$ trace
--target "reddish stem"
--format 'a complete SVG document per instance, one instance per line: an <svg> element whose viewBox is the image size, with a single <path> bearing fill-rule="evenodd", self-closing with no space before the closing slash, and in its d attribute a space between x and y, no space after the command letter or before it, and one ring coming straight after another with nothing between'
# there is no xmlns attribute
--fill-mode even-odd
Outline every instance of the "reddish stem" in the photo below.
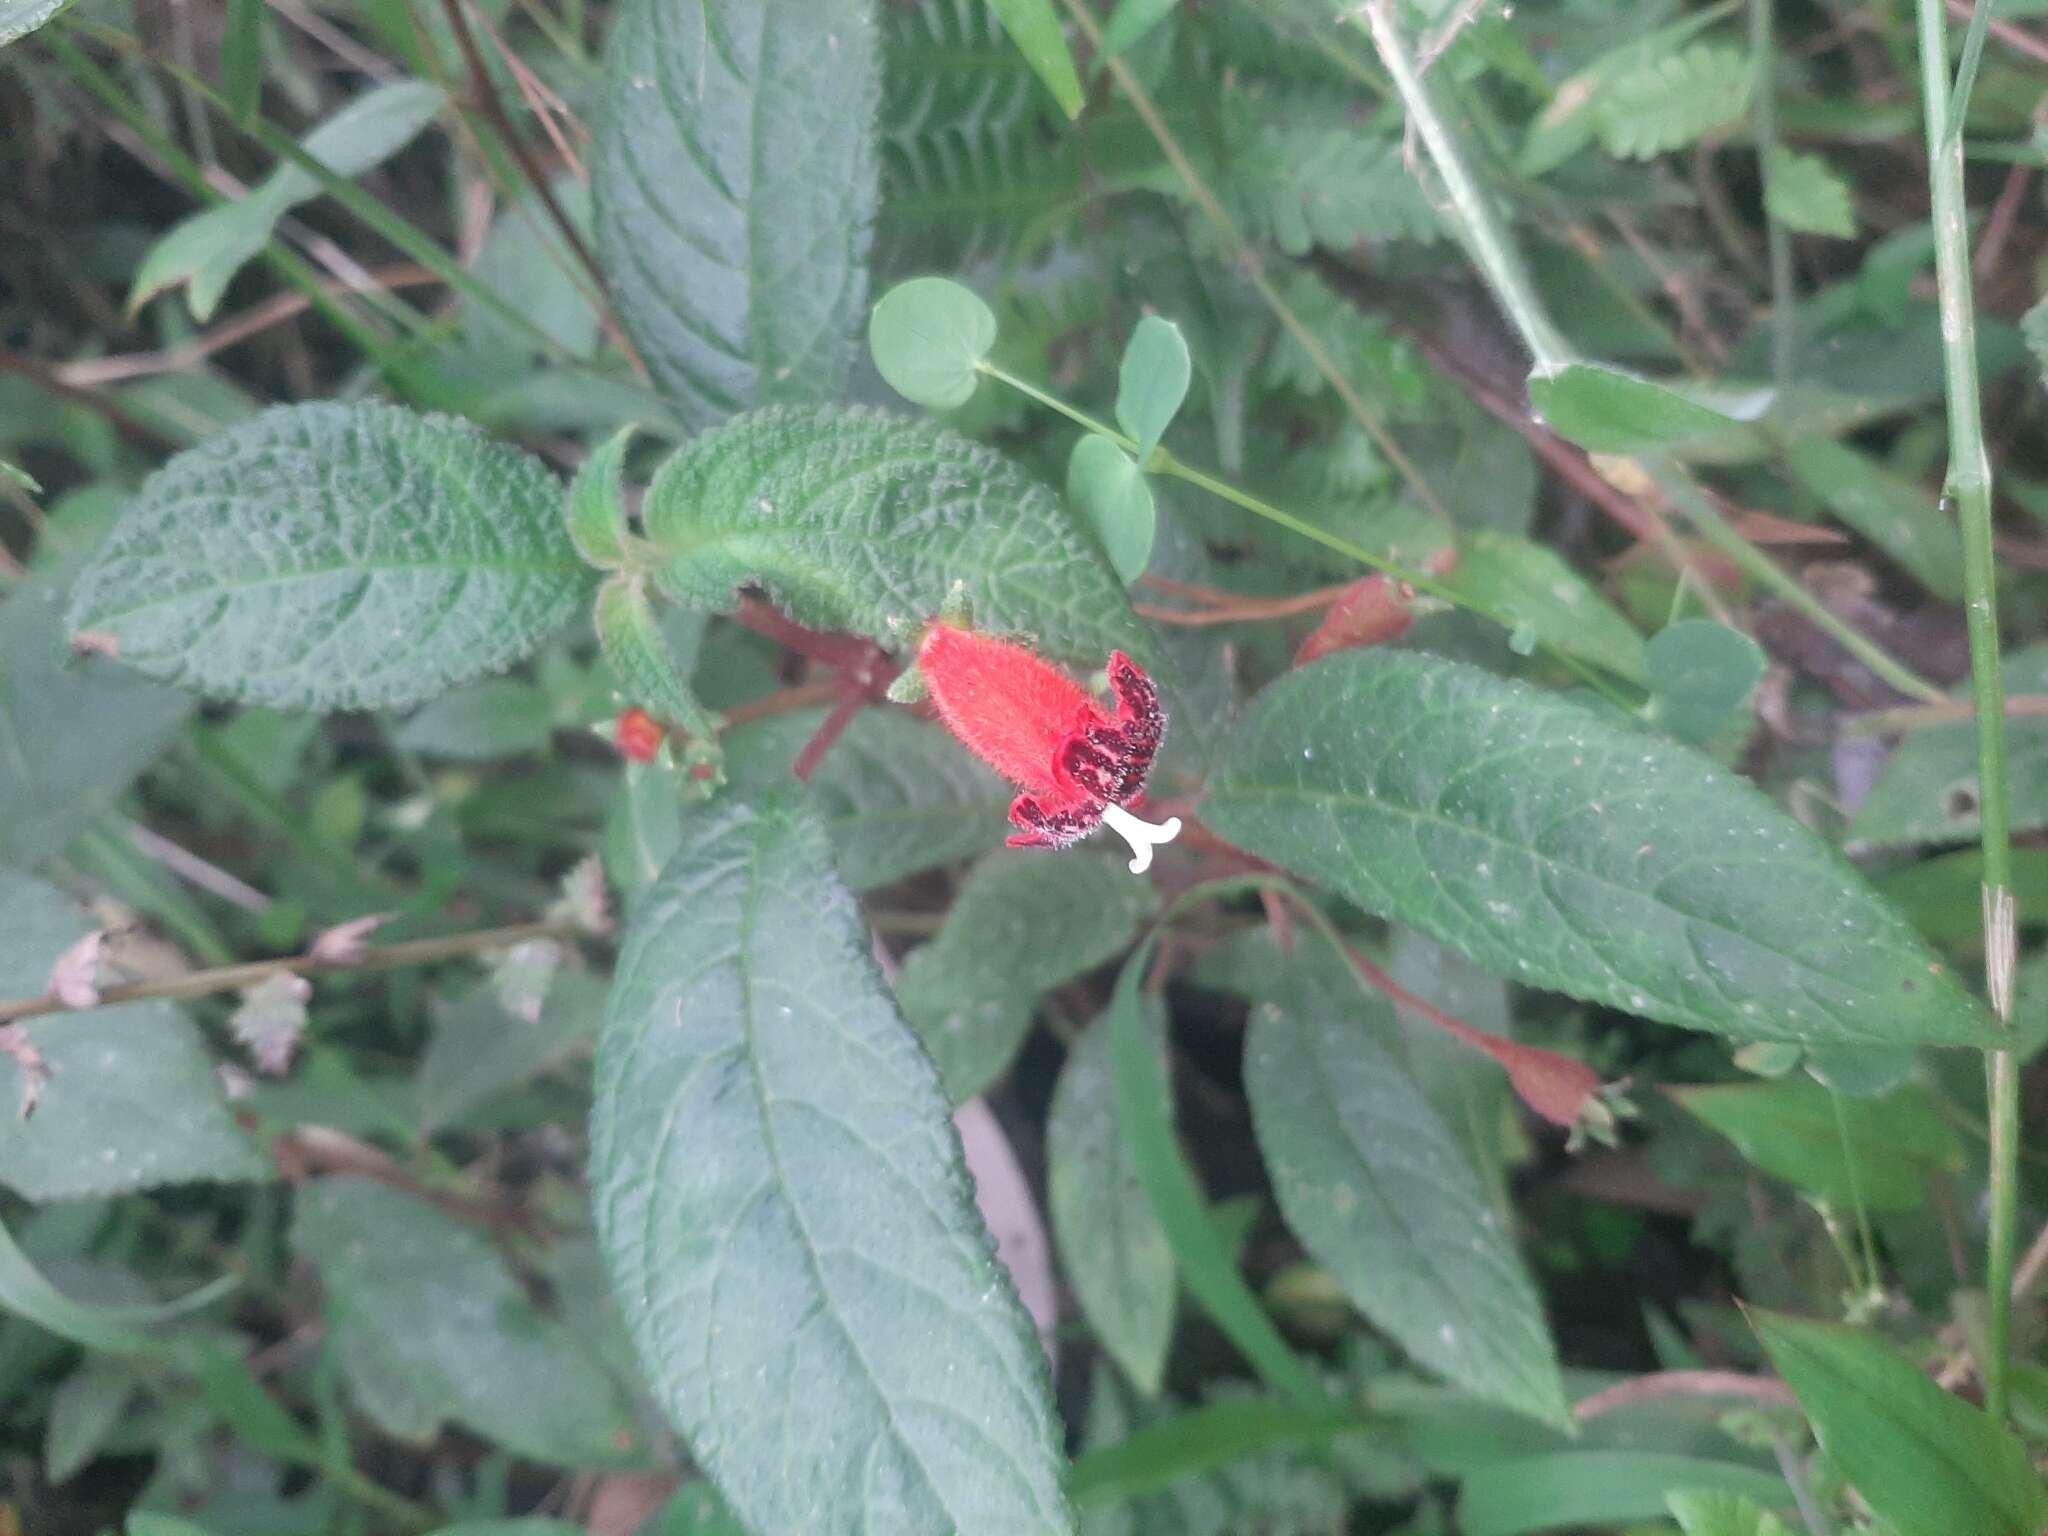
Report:
<svg viewBox="0 0 2048 1536"><path fill-rule="evenodd" d="M871 701L865 689L848 687L842 691L837 702L793 762L792 772L799 782L808 783L826 755L848 728L854 719Z"/></svg>

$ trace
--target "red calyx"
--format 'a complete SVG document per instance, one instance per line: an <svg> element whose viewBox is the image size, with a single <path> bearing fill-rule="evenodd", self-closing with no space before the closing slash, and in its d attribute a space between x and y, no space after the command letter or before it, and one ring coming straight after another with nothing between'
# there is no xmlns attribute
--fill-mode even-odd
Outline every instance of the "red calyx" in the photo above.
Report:
<svg viewBox="0 0 2048 1536"><path fill-rule="evenodd" d="M657 757L666 735L662 726L644 709L633 707L619 714L615 728L615 741L621 753L632 761L651 764Z"/></svg>
<svg viewBox="0 0 2048 1536"><path fill-rule="evenodd" d="M1087 836L1108 819L1134 846L1133 871L1149 866L1152 844L1169 840L1180 829L1177 819L1160 829L1131 816L1122 808L1140 799L1166 729L1157 689L1145 672L1121 651L1112 653L1107 668L1116 706L1113 715L1068 675L1021 645L941 621L929 625L918 652L918 665L940 718L971 751L1024 790L1011 805L1009 846L1063 848Z"/></svg>

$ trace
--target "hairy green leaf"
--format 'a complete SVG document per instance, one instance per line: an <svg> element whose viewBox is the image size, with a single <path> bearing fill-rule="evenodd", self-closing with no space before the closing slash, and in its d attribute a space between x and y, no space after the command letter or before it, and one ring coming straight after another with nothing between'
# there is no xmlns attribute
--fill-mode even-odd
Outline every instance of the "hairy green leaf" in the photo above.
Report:
<svg viewBox="0 0 2048 1536"><path fill-rule="evenodd" d="M1129 1147L1119 1127L1107 1020L1097 1019L1074 1041L1057 1082L1046 1127L1049 1213L1064 1272L1097 1338L1143 1394L1156 1395L1161 1385L1177 1309L1176 1267L1171 1247L1147 1196ZM1146 1001L1144 1025L1163 1051L1164 1009L1156 998Z"/></svg>
<svg viewBox="0 0 2048 1536"><path fill-rule="evenodd" d="M862 409L779 408L755 413L686 444L656 475L642 509L647 533L665 558L657 577L670 595L689 606L728 607L738 586L757 581L790 616L813 627L850 630L895 646L937 612L958 581L980 629L1033 636L1042 648L1060 658L1095 669L1119 646L1148 664L1153 652L1099 547L1078 530L1054 494L999 454L942 427Z"/></svg>
<svg viewBox="0 0 2048 1536"><path fill-rule="evenodd" d="M978 1218L935 1072L883 993L855 907L832 871L827 839L814 814L783 801L760 808L732 799L687 827L682 847L643 903L626 939L600 1053L592 1162L598 1232L626 1319L657 1397L749 1529L840 1536L869 1531L941 1536L964 1530L1046 1536L1069 1532L1041 1350Z"/></svg>
<svg viewBox="0 0 2048 1536"><path fill-rule="evenodd" d="M929 1051L951 1100L958 1104L982 1091L1005 1071L1029 1028L1040 995L1111 958L1135 939L1139 926L1157 907L1151 883L1131 877L1118 859L1086 851L1053 858L1041 850L1001 850L982 862L962 885L935 940L910 953L897 986L898 1005Z"/></svg>
<svg viewBox="0 0 2048 1536"><path fill-rule="evenodd" d="M319 1267L330 1343L364 1411L401 1438L427 1440L449 1418L525 1458L562 1466L604 1466L627 1460L634 1436L627 1404L591 1354L563 1323L536 1310L485 1234L454 1221L431 1204L365 1178L331 1177L303 1187L296 1201L291 1240L294 1251Z"/></svg>
<svg viewBox="0 0 2048 1536"><path fill-rule="evenodd" d="M1226 745L1201 816L1220 836L1440 940L1496 973L1672 1023L1742 1038L1842 1044L1988 1043L1991 1025L1960 983L1841 859L1749 786L1694 751L1609 722L1571 702L1442 658L1413 653L1350 652L1291 673L1270 686Z"/></svg>
<svg viewBox="0 0 2048 1536"><path fill-rule="evenodd" d="M562 522L562 488L535 459L452 418L419 415L387 405L319 403L273 409L178 455L148 480L73 590L71 629L102 637L125 662L155 677L239 702L318 710L406 706L513 663L566 621L587 595L593 575L577 556Z"/></svg>
<svg viewBox="0 0 2048 1536"><path fill-rule="evenodd" d="M739 0L714 6L631 0L619 9L608 52L591 172L598 248L624 325L654 378L690 426L704 426L768 401L834 399L844 391L865 304L868 248L878 193L875 117L879 92L879 43L871 0Z"/></svg>
<svg viewBox="0 0 2048 1536"><path fill-rule="evenodd" d="M1288 1225L1372 1322L1421 1363L1478 1394L1556 1424L1568 1419L1556 1354L1537 1295L1476 1174L1416 1083L1368 1032L1393 1030L1392 1010L1383 1000L1355 997L1346 1010L1293 1011L1268 1002L1254 1008L1245 1047L1245 1076L1258 1139ZM1357 1014L1379 1015L1370 1028Z"/></svg>
<svg viewBox="0 0 2048 1536"><path fill-rule="evenodd" d="M2048 1494L2018 1439L1979 1409L1946 1391L1869 1330L1816 1322L1754 1309L1749 1315L1772 1361L1809 1416L1822 1450L1885 1524L1914 1536L2035 1536L2048 1520Z"/></svg>
<svg viewBox="0 0 2048 1536"><path fill-rule="evenodd" d="M1604 83L1593 111L1593 122L1604 148L1615 156L1645 159L1688 145L1743 116L1755 75L1745 53L1731 46L1699 41L1675 53L1639 60Z"/></svg>

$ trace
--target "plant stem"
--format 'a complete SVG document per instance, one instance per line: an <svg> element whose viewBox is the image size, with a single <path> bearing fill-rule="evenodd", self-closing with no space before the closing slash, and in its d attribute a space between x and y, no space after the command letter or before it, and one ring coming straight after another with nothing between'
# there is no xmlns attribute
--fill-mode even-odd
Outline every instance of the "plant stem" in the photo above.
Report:
<svg viewBox="0 0 2048 1536"><path fill-rule="evenodd" d="M304 955L212 968L173 978L101 989L93 1008L149 999L182 1000L244 989L281 973L302 976L373 972L425 965L510 947L534 939L571 940L586 932L577 923L562 921L537 921L373 948L351 958L320 958ZM0 1025L51 1014L82 1011L47 995L35 998L0 1001Z"/></svg>
<svg viewBox="0 0 2048 1536"><path fill-rule="evenodd" d="M1960 128L1966 101L1950 103L1946 21L1943 0L1916 0L1931 208L1947 392L1949 459L1945 490L1959 517L1979 763L1987 992L2001 1024L2011 1022L2016 922L2011 869L2010 808L1992 524L1991 469L1983 434ZM2007 1374L2017 1206L2018 1070L2013 1051L1990 1053L1990 1223L1987 1264L1988 1318L1984 1375L1986 1411L2002 1423L2008 1410Z"/></svg>
<svg viewBox="0 0 2048 1536"><path fill-rule="evenodd" d="M1516 248L1507 237L1483 190L1464 161L1461 147L1440 115L1428 86L1417 71L1397 30L1389 0L1371 0L1363 13L1379 55L1402 99L1410 123L1420 132L1453 205L1467 249L1530 350L1537 375L1553 375L1577 359L1548 316Z"/></svg>
<svg viewBox="0 0 2048 1536"><path fill-rule="evenodd" d="M1771 353L1773 381L1781 391L1791 383L1795 371L1796 323L1793 294L1794 274L1790 232L1772 207L1771 192L1779 146L1775 113L1774 28L1774 0L1751 0L1749 11L1753 76L1751 122L1763 185L1772 311Z"/></svg>
<svg viewBox="0 0 2048 1536"><path fill-rule="evenodd" d="M1919 676L1829 609L1791 574L1741 536L1698 484L1671 462L1655 457L1638 461L1646 474L1697 534L1751 578L1807 618L1882 679L1904 693L1930 704L1948 704L1947 697L1938 686Z"/></svg>

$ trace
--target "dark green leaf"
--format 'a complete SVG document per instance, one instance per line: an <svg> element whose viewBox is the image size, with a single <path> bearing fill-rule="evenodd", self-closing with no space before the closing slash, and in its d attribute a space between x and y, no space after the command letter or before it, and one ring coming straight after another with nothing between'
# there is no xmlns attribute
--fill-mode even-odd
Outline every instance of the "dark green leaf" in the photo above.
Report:
<svg viewBox="0 0 2048 1536"><path fill-rule="evenodd" d="M1460 1536L1521 1536L1525 1533L1660 1519L1666 1512L1666 1495L1673 1488L1732 1493L1770 1505L1790 1505L1791 1493L1780 1475L1732 1462L1660 1453L1617 1450L1554 1453L1495 1462L1479 1468L1464 1480L1457 1505Z"/></svg>
<svg viewBox="0 0 2048 1536"><path fill-rule="evenodd" d="M979 367L997 338L997 317L976 293L956 282L940 277L919 277L897 284L875 304L869 323L869 346L878 372L889 385L911 402L938 411L955 410L973 396L979 377Z"/></svg>
<svg viewBox="0 0 2048 1536"><path fill-rule="evenodd" d="M1871 1332L1753 1309L1749 1315L1775 1366L1808 1414L1822 1450L1885 1524L1914 1536L2034 1536L2048 1519L2048 1495L2019 1440L1982 1411L1945 1391Z"/></svg>
<svg viewBox="0 0 2048 1536"><path fill-rule="evenodd" d="M898 1005L931 1054L950 1099L956 1104L977 1095L1003 1073L1027 1032L1040 995L1106 962L1130 944L1158 903L1152 885L1127 873L1120 860L1085 851L1051 858L1041 850L1002 850L983 861L962 885L936 938L910 954L896 988Z"/></svg>
<svg viewBox="0 0 2048 1536"><path fill-rule="evenodd" d="M1545 426L1582 447L1597 453L1634 454L1730 430L1732 419L1657 383L1612 368L1586 363L1572 363L1551 374L1532 374L1527 384L1531 403Z"/></svg>
<svg viewBox="0 0 2048 1536"><path fill-rule="evenodd" d="M1064 33L1052 0L987 0L1009 36L1070 120L1079 115L1083 102L1082 89Z"/></svg>
<svg viewBox="0 0 2048 1536"><path fill-rule="evenodd" d="M669 648L648 593L644 577L636 573L620 572L607 579L599 591L593 614L601 649L626 703L644 707L661 723L684 726L696 737L709 737L711 723L690 689Z"/></svg>
<svg viewBox="0 0 2048 1536"><path fill-rule="evenodd" d="M1258 1139L1288 1225L1371 1321L1422 1364L1481 1395L1552 1423L1569 1421L1556 1355L1537 1295L1471 1165L1415 1083L1373 1039L1359 1013L1377 1013L1379 1031L1394 1028L1386 1002L1357 996L1343 1012L1319 1008L1296 1012L1268 1002L1254 1008L1245 1047L1246 1086Z"/></svg>
<svg viewBox="0 0 2048 1536"><path fill-rule="evenodd" d="M1742 632L1711 620L1696 619L1673 622L1651 639L1646 654L1652 721L1679 740L1695 746L1704 746L1744 721L1769 663L1760 645Z"/></svg>
<svg viewBox="0 0 2048 1536"><path fill-rule="evenodd" d="M1960 602L1963 592L1960 534L1953 519L1942 510L1938 498L1887 470L1862 453L1825 437L1805 436L1786 445L1786 463L1805 488L1843 522L1866 537L1903 566L1937 596Z"/></svg>
<svg viewBox="0 0 2048 1536"><path fill-rule="evenodd" d="M1979 937L1983 930L1981 849L1969 848L1884 870L1872 878L1877 890L1903 913L1929 942L1946 947ZM2018 911L2030 922L2048 910L2048 848L2013 849L2012 883Z"/></svg>
<svg viewBox="0 0 2048 1536"><path fill-rule="evenodd" d="M240 702L319 710L406 706L518 660L563 623L586 596L591 578L563 529L560 486L536 460L460 422L376 404L315 403L274 409L173 458L149 480L75 587L69 616L73 630L108 637L123 661L151 675Z"/></svg>
<svg viewBox="0 0 2048 1536"><path fill-rule="evenodd" d="M1757 1168L1848 1210L1860 1200L1876 1210L1907 1210L1922 1204L1934 1173L1961 1171L1963 1150L1925 1089L1906 1087L1882 1100L1837 1097L1820 1084L1800 1075L1777 1081L1670 1089L1680 1105L1728 1138Z"/></svg>
<svg viewBox="0 0 2048 1536"><path fill-rule="evenodd" d="M1135 461L1112 439L1092 432L1077 440L1069 462L1066 489L1068 503L1083 523L1094 531L1120 581L1129 585L1145 572L1157 532L1156 511L1151 486Z"/></svg>
<svg viewBox="0 0 2048 1536"><path fill-rule="evenodd" d="M852 630L893 646L935 614L959 581L979 629L1032 636L1043 651L1095 669L1119 646L1148 664L1153 651L1098 547L1073 524L1055 496L1006 458L937 425L865 410L783 408L756 413L696 439L662 467L648 491L643 513L648 535L667 557L658 577L670 595L689 606L727 607L741 584L757 580L789 616L817 628Z"/></svg>
<svg viewBox="0 0 2048 1536"><path fill-rule="evenodd" d="M1460 664L1417 653L1353 652L1292 672L1269 687L1228 742L1202 809L1203 822L1239 847L1324 883L1370 910L1410 924L1497 973L1673 1023L1742 1038L1842 1044L1988 1043L1991 1025L1959 982L1844 862L1750 787L1692 750L1627 729L1568 701Z"/></svg>
<svg viewBox="0 0 2048 1536"><path fill-rule="evenodd" d="M59 1384L51 1398L45 1438L44 1468L52 1485L64 1483L98 1456L115 1430L137 1389L136 1375L124 1362L103 1358L89 1358Z"/></svg>
<svg viewBox="0 0 2048 1536"><path fill-rule="evenodd" d="M1327 1395L1307 1366L1289 1347L1245 1282L1175 1139L1172 1089L1166 1055L1146 1033L1140 988L1152 948L1147 943L1125 964L1106 1018L1118 1114L1128 1154L1168 1240L1189 1291L1271 1387L1299 1403L1322 1404Z"/></svg>
<svg viewBox="0 0 2048 1536"><path fill-rule="evenodd" d="M738 0L722 5L678 8L663 0L630 0L618 10L606 62L591 173L598 247L623 323L654 378L690 426L704 426L768 401L836 399L844 392L865 300L869 237L878 195L875 119L879 88L879 42L869 0Z"/></svg>
<svg viewBox="0 0 2048 1536"><path fill-rule="evenodd" d="M813 815L783 802L762 810L732 799L687 828L681 849L646 898L627 936L600 1053L592 1162L598 1228L615 1288L655 1393L745 1525L756 1531L947 1536L960 1529L1049 1536L1068 1531L1041 1349L977 1217L936 1075L883 993L854 904L833 874L825 834Z"/></svg>
<svg viewBox="0 0 2048 1536"><path fill-rule="evenodd" d="M1142 1393L1155 1396L1160 1388L1174 1324L1177 1296L1176 1267L1169 1243L1147 1197L1130 1149L1119 1128L1107 1021L1098 1019L1073 1042L1057 1083L1046 1128L1049 1215L1065 1275L1099 1341ZM1146 1000L1144 1028L1163 1049L1164 1011L1156 998Z"/></svg>
<svg viewBox="0 0 2048 1536"><path fill-rule="evenodd" d="M364 1412L402 1439L425 1439L448 1418L526 1458L561 1466L603 1466L625 1461L635 1439L627 1405L591 1354L562 1323L537 1311L486 1235L456 1222L428 1203L366 1179L334 1176L301 1189L291 1230L294 1251L318 1266L327 1305L328 1340Z"/></svg>
<svg viewBox="0 0 2048 1536"><path fill-rule="evenodd" d="M64 607L80 559L68 556L17 585L0 605L0 862L34 866L58 854L169 745L192 710L191 700L98 656L73 657L65 640Z"/></svg>
<svg viewBox="0 0 2048 1536"><path fill-rule="evenodd" d="M1187 397L1192 369L1188 346L1177 324L1153 314L1142 319L1129 340L1121 362L1115 410L1118 424L1137 443L1136 458L1140 465L1146 464Z"/></svg>
<svg viewBox="0 0 2048 1536"><path fill-rule="evenodd" d="M260 102L262 82L262 38L266 8L261 0L228 0L223 24L221 72L223 91L230 112L237 122L245 124L255 117Z"/></svg>

